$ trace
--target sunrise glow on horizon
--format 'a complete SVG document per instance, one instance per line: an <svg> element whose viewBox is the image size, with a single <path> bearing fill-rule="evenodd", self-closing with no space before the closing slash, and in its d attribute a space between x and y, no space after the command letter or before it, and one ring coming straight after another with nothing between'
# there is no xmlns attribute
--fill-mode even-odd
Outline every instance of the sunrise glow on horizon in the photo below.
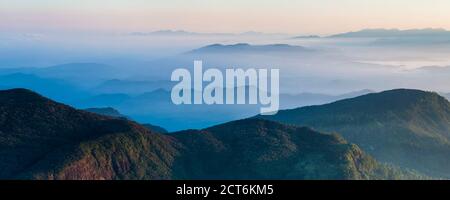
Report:
<svg viewBox="0 0 450 200"><path fill-rule="evenodd" d="M397 28L401 29L440 28L450 29L450 1L444 0L396 0L392 1L386 0L343 0L339 1L329 0L305 0L291 1L283 0L279 1L259 0L238 1L200 0L188 1L174 0L168 1L154 0L146 1L142 0L120 1L93 0L89 1L55 0L31 1L27 0L0 0L0 32L47 32L51 31L62 32L93 31L101 32L106 31L122 32L145 31L152 31L165 29L201 32L240 32L253 31L275 33L331 34L368 28Z"/></svg>

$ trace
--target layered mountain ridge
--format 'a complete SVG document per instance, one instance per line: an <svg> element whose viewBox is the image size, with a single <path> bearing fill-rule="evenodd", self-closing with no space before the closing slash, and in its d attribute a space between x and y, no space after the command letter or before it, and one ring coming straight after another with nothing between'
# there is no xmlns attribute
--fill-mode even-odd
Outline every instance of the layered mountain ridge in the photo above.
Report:
<svg viewBox="0 0 450 200"><path fill-rule="evenodd" d="M263 118L285 123L312 127L320 131L331 132L338 132L348 141L356 144L379 160L401 166L418 170L433 176L444 177L450 177L450 170L448 166L450 162L450 103L443 97L436 93L417 90L400 89L374 93L319 106L311 106L288 110L284 110L273 116L257 116L257 118Z"/></svg>
<svg viewBox="0 0 450 200"><path fill-rule="evenodd" d="M323 134L310 129L257 119L248 119L231 122L201 130L190 130L169 134L161 134L150 130L134 122L121 118L113 118L75 109L48 99L28 90L20 89L0 91L0 159L1 179L118 179L393 179L424 178L412 172L398 169L381 164L362 151L358 146L348 143L339 136Z"/></svg>

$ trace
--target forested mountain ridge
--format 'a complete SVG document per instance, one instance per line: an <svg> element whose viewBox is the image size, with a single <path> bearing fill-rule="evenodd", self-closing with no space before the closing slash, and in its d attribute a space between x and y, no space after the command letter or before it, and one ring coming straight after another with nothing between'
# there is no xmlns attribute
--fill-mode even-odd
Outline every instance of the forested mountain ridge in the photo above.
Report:
<svg viewBox="0 0 450 200"><path fill-rule="evenodd" d="M0 157L1 179L68 179L72 180L133 179L298 179L415 179L424 177L411 172L380 164L355 145L348 143L340 136L324 134L305 128L256 119L248 119L231 122L201 130L190 130L169 134L156 133L134 122L125 119L103 116L75 109L48 99L28 90L20 89L0 91Z"/></svg>
<svg viewBox="0 0 450 200"><path fill-rule="evenodd" d="M450 103L443 97L436 93L417 90L400 89L370 94L318 106L311 106L288 110L284 110L273 116L257 116L257 118L263 118L285 123L312 127L320 131L331 132L337 132L350 142L355 143L378 160L421 171L430 175L442 177L450 177L450 169L448 165L450 161Z"/></svg>

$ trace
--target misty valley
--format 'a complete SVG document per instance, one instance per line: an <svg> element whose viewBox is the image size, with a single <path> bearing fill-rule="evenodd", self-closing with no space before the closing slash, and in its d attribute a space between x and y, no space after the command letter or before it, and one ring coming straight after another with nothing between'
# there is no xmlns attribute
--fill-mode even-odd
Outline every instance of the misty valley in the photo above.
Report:
<svg viewBox="0 0 450 200"><path fill-rule="evenodd" d="M185 69L178 69L174 70L171 76L171 81L181 81L173 87L171 93L171 99L173 103L177 105L184 104L192 104L192 95L194 104L225 104L229 105L236 104L258 104L258 98L260 103L264 106L269 105L269 107L264 107L260 109L260 114L277 114L279 107L279 69L270 69L270 76L267 69L249 69L245 70L238 68L231 68L226 70L225 79L220 70L213 68L208 69L203 73L202 61L194 61L194 76L192 79L190 72ZM204 87L203 81L211 82ZM224 98L224 90L225 92L225 101ZM248 96L246 91L248 89Z"/></svg>
<svg viewBox="0 0 450 200"><path fill-rule="evenodd" d="M323 36L306 36L256 33L236 34L200 33L173 31L109 35L64 36L57 45L30 47L40 43L52 43L51 37L41 37L37 40L16 39L23 45L0 47L0 52L12 52L8 58L0 57L0 179L128 180L133 179L158 180L247 180L251 179L316 180L359 180L448 179L450 175L450 102L450 61L447 56L450 51L450 32L442 29L368 29L359 31ZM199 187L184 187L179 192L208 194L207 189ZM126 48L109 49L103 40L122 41ZM97 54L98 50L81 45L88 41L105 49L104 54ZM58 45L74 45L69 53Z"/></svg>

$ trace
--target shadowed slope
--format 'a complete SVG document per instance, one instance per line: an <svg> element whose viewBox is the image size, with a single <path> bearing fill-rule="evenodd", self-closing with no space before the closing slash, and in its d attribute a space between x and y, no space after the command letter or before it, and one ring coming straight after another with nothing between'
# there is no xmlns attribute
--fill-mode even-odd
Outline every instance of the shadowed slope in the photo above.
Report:
<svg viewBox="0 0 450 200"><path fill-rule="evenodd" d="M398 170L378 163L359 149L356 145L349 144L339 136L322 134L307 128L294 127L264 120L250 119L236 121L201 130L192 130L169 134L157 134L140 125L125 119L112 118L74 109L65 105L57 103L30 91L21 89L0 91L0 175L0 179L10 178L31 179L243 179L379 179L422 178L412 173Z"/></svg>
<svg viewBox="0 0 450 200"><path fill-rule="evenodd" d="M450 103L444 98L435 93L416 90L399 89L374 94L370 94L358 97L320 106L312 106L289 110L280 111L276 116L258 116L258 117L286 123L312 127L321 131L338 132L343 135L345 139L360 146L366 151L380 160L390 162L401 166L416 169L437 176L450 177L450 134Z"/></svg>

